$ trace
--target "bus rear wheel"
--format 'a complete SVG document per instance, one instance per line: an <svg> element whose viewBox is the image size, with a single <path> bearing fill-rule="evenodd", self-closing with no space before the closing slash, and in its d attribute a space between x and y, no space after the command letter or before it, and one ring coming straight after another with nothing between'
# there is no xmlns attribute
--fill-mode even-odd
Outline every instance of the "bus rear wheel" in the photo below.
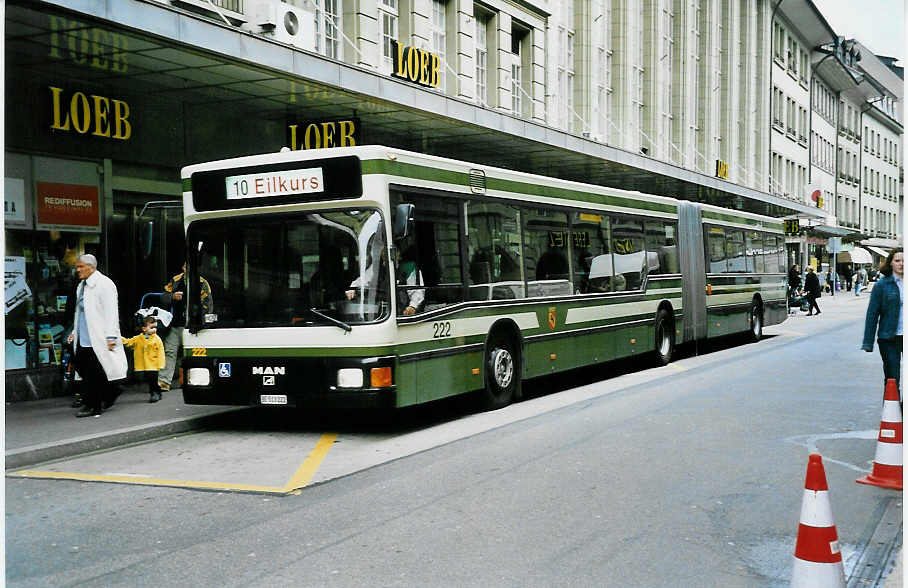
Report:
<svg viewBox="0 0 908 588"><path fill-rule="evenodd" d="M749 338L752 342L756 342L760 341L762 337L763 317L762 306L755 300L751 306L749 317Z"/></svg>
<svg viewBox="0 0 908 588"><path fill-rule="evenodd" d="M516 345L506 337L492 335L488 344L485 364L486 370L485 386L482 397L483 408L490 410L501 408L511 403L515 396L519 386L520 380L519 357L516 350Z"/></svg>
<svg viewBox="0 0 908 588"><path fill-rule="evenodd" d="M670 363L673 356L675 345L675 333L674 324L671 314L664 308L659 310L656 318L655 329L655 351L658 364L663 366Z"/></svg>

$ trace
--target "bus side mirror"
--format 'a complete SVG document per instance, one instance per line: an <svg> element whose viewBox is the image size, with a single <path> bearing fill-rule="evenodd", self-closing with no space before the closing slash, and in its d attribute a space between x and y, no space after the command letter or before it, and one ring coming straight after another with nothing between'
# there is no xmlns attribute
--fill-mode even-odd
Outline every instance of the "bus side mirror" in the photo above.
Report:
<svg viewBox="0 0 908 588"><path fill-rule="evenodd" d="M412 203L402 203L397 205L393 225L393 239L396 241L406 238L409 233L410 222L413 222L413 218L415 207Z"/></svg>
<svg viewBox="0 0 908 588"><path fill-rule="evenodd" d="M150 256L153 248L154 220L140 221L138 234L139 242L139 250L143 260L147 260Z"/></svg>

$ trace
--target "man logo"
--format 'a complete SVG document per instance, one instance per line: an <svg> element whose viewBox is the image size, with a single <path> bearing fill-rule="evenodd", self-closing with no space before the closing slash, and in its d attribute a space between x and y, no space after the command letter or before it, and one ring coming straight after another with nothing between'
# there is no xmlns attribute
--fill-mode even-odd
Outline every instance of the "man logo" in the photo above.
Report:
<svg viewBox="0 0 908 588"><path fill-rule="evenodd" d="M275 384L275 379L273 375L269 375L271 376L263 376L263 380L262 385L267 386L274 386Z"/></svg>
<svg viewBox="0 0 908 588"><path fill-rule="evenodd" d="M254 366L252 369L252 375L285 375L285 367L265 367Z"/></svg>
<svg viewBox="0 0 908 588"><path fill-rule="evenodd" d="M231 377L231 364L226 362L222 363L219 363L219 373L218 371L220 377Z"/></svg>

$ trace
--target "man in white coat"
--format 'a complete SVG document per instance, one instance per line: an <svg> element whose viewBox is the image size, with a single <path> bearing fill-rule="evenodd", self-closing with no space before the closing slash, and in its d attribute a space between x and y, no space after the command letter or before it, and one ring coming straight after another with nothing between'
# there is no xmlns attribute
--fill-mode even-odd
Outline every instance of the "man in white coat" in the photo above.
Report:
<svg viewBox="0 0 908 588"><path fill-rule="evenodd" d="M118 293L114 282L97 270L97 261L94 255L86 254L79 257L75 267L80 282L76 291L76 307L73 330L67 340L75 349L75 367L78 375L83 381L83 396L84 406L76 417L99 416L103 413L103 402L114 399L112 382L124 379L127 374L127 361L120 334L118 310Z"/></svg>

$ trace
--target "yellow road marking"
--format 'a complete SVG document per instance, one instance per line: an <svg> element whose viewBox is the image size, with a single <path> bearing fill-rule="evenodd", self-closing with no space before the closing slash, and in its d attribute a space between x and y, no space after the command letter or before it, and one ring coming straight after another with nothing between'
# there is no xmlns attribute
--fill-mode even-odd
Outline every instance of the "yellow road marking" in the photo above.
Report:
<svg viewBox="0 0 908 588"><path fill-rule="evenodd" d="M25 470L7 474L12 477L17 477L51 479L59 479L100 482L109 482L142 485L177 487L254 492L274 493L287 494L284 487L212 482L164 479L160 478L117 475L89 474L66 472L62 472L31 470Z"/></svg>
<svg viewBox="0 0 908 588"><path fill-rule="evenodd" d="M299 489L305 486L309 483L338 436L336 433L325 433L320 439L313 450L309 454L306 459L284 488L284 492L288 492Z"/></svg>
<svg viewBox="0 0 908 588"><path fill-rule="evenodd" d="M664 366L680 372L687 371L689 368L680 365L676 363L670 363Z"/></svg>
<svg viewBox="0 0 908 588"><path fill-rule="evenodd" d="M336 433L327 433L322 435L314 448L303 463L285 486L266 486L260 485L168 479L126 474L94 474L33 470L23 470L7 473L11 477L72 480L94 482L106 482L139 485L232 491L298 495L300 490L310 482L338 436Z"/></svg>

